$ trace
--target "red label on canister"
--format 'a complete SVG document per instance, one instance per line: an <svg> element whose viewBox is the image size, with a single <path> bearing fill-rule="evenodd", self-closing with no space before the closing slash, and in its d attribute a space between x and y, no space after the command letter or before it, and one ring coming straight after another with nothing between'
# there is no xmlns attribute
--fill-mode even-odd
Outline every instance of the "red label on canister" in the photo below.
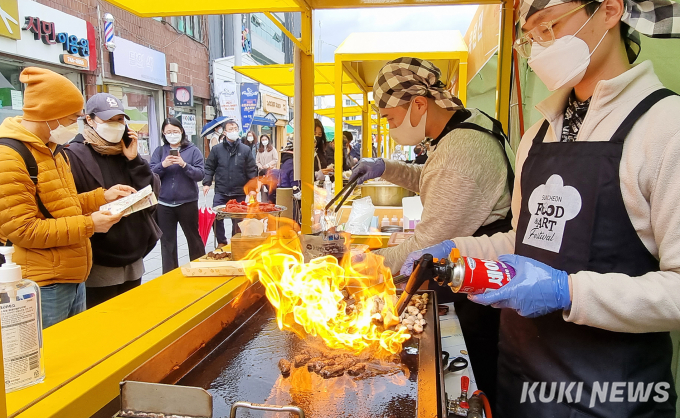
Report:
<svg viewBox="0 0 680 418"><path fill-rule="evenodd" d="M508 283L515 276L515 270L510 266L503 262L490 260L483 260L470 257L462 257L465 265L465 272L462 285L458 292L475 294L482 293L489 289L493 290L498 289Z"/></svg>

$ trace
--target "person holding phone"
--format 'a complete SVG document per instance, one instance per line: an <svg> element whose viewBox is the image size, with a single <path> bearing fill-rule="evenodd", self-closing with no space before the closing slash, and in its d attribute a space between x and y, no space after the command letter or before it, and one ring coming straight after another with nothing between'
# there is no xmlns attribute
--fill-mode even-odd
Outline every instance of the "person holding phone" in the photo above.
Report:
<svg viewBox="0 0 680 418"><path fill-rule="evenodd" d="M177 225L180 225L187 240L190 259L194 260L205 255L205 247L199 233L198 224L198 187L197 182L202 180L204 176L204 159L202 154L196 146L189 140L181 123L177 118L167 118L163 123L161 128L163 145L155 150L151 159L151 165L152 171L161 177L161 187L159 205L157 211L159 224L163 234L161 238L161 251L163 274L179 267L177 248Z"/></svg>
<svg viewBox="0 0 680 418"><path fill-rule="evenodd" d="M85 126L82 134L77 135L66 149L78 193L88 192L101 187L108 188L116 184L122 184L140 190L151 184L157 195L160 188L160 180L151 170L151 166L137 153L138 134L126 126L126 119L130 118L125 114L122 102L113 95L106 93L98 93L88 100L86 107ZM90 308L140 285L144 269L143 259L155 246L162 233L155 220L156 206L126 216L107 232L94 234L91 239L93 254L93 266L86 282L86 305Z"/></svg>

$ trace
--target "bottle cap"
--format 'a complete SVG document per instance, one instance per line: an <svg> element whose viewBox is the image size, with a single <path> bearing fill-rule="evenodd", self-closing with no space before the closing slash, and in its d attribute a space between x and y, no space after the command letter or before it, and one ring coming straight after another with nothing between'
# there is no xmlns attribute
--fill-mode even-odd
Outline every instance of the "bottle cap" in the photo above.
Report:
<svg viewBox="0 0 680 418"><path fill-rule="evenodd" d="M0 283L10 283L20 281L22 280L22 274L21 267L12 261L12 255L14 252L14 246L2 246L0 249L0 253L4 256L6 261L0 268Z"/></svg>
<svg viewBox="0 0 680 418"><path fill-rule="evenodd" d="M460 250L457 248L453 248L450 253L449 257L449 261L454 262L456 262L460 257Z"/></svg>

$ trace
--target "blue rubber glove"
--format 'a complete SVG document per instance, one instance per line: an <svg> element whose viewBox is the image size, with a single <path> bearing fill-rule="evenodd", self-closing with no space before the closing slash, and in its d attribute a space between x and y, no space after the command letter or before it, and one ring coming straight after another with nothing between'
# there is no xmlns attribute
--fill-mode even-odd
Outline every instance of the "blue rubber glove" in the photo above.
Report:
<svg viewBox="0 0 680 418"><path fill-rule="evenodd" d="M352 170L352 174L350 178L350 183L356 178L358 178L358 184L361 184L366 181L372 179L382 176L385 170L385 161L381 158L366 158L361 160Z"/></svg>
<svg viewBox="0 0 680 418"><path fill-rule="evenodd" d="M488 291L482 294L467 296L474 302L499 308L509 308L514 310L522 316L532 318L545 315L558 310L567 310L571 309L571 304L568 275L565 271L554 269L547 265L532 259L517 255L501 255L498 260L514 267L516 274L513 279L506 285L497 290Z"/></svg>
<svg viewBox="0 0 680 418"><path fill-rule="evenodd" d="M447 240L438 244L419 250L410 253L407 257L400 270L400 275L408 275L410 276L413 270L413 265L415 261L420 259L425 254L431 254L435 258L446 258L449 256L452 249L456 248L455 243L451 240Z"/></svg>

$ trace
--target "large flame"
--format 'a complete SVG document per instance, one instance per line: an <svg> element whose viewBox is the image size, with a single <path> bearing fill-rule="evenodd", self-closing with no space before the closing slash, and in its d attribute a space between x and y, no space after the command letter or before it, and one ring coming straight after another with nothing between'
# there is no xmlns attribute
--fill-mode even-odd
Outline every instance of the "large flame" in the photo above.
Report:
<svg viewBox="0 0 680 418"><path fill-rule="evenodd" d="M279 329L292 331L302 338L309 336L320 337L329 348L347 350L357 354L371 347L383 352L396 353L401 351L402 343L411 337L407 332L386 329L372 320L375 296L380 297L385 303L381 313L382 317L392 316L396 319L395 287L389 270L382 263L382 258L369 253L364 256L362 262L353 264L350 256L345 256L340 264L334 256L324 256L305 263L297 234L290 228L282 226L270 241L252 250L247 258L257 262L245 272L250 281L260 280L266 288L266 296L276 310ZM355 309L347 311L348 302L342 290L349 293L355 302Z"/></svg>

